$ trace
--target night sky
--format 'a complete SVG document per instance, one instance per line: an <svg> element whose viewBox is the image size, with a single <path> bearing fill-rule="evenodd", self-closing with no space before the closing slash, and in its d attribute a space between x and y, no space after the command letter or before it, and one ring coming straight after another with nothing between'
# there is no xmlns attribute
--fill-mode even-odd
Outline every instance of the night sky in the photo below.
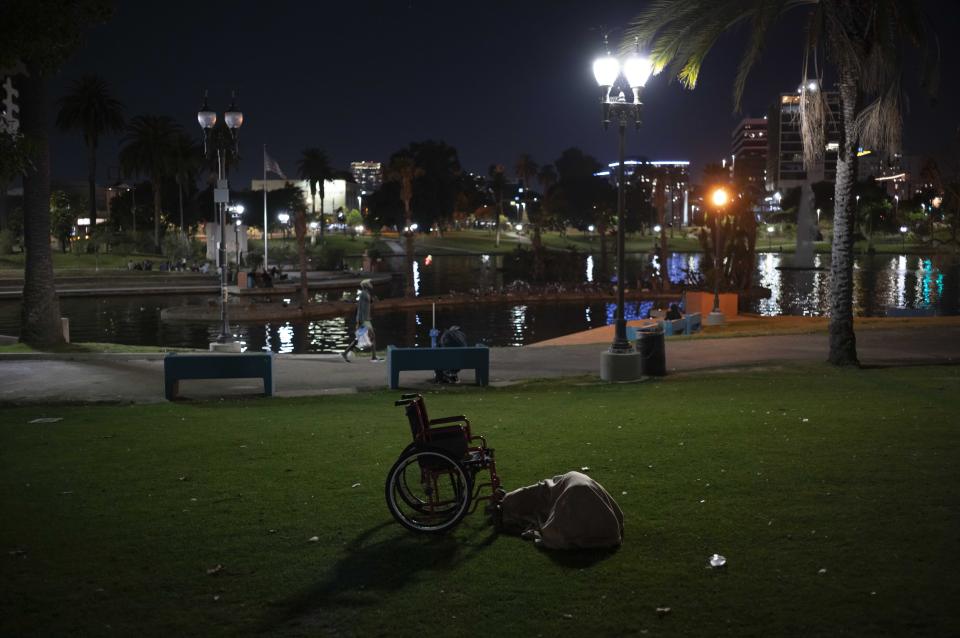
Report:
<svg viewBox="0 0 960 638"><path fill-rule="evenodd" d="M242 164L233 186L245 188L261 173L260 146L264 144L291 178L301 149L314 146L327 150L336 168L347 168L350 160L382 160L412 141L437 138L457 147L464 170L485 173L491 163L505 163L511 175L518 155L527 151L541 164L553 161L565 147L578 146L602 161L615 160L616 134L600 128L598 94L591 70L592 59L602 50L602 32L609 29L613 41L644 2L548 1L427 2L422 0L330 2L198 2L118 0L112 21L92 31L87 42L52 83L51 97L61 96L71 81L90 71L104 76L130 116L145 114L171 115L199 138L196 116L203 88L210 88L210 106L221 113L229 103L230 90L238 87L245 120L241 133ZM667 160L691 159L696 181L704 164L729 154L731 130L740 117L732 112L731 85L745 32L724 38L708 58L696 91L687 91L662 75L650 79L644 94L645 116L641 132L628 132L627 154ZM908 155L939 152L960 123L960 91L953 79L960 46L946 30L960 23L960 1L928 2L933 21L940 26L944 70L938 103L930 105L909 77L906 84L914 96L906 118L904 142ZM780 92L794 90L800 79L802 10L777 26L765 59L750 78L743 113L761 117ZM64 180L85 179L85 155L80 135L55 133L52 139L54 178ZM101 143L99 181L116 180L118 135Z"/></svg>

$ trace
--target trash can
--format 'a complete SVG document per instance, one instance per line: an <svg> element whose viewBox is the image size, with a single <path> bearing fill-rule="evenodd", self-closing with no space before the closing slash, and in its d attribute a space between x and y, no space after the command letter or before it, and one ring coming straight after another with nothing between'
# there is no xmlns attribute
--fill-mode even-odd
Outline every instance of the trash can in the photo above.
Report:
<svg viewBox="0 0 960 638"><path fill-rule="evenodd" d="M665 376L666 374L664 333L658 329L647 329L639 331L638 348L641 355L641 373L645 376Z"/></svg>

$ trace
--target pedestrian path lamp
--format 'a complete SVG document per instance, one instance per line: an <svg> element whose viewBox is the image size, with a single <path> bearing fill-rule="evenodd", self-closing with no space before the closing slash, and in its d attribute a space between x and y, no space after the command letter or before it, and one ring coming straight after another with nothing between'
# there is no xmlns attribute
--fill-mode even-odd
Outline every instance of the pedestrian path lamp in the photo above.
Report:
<svg viewBox="0 0 960 638"><path fill-rule="evenodd" d="M713 309L704 320L707 325L718 325L725 323L725 318L720 308L719 291L722 267L721 249L722 241L722 223L725 212L730 199L728 192L723 187L715 189L710 196L710 202L714 210L714 304Z"/></svg>
<svg viewBox="0 0 960 638"><path fill-rule="evenodd" d="M607 380L631 380L639 377L638 361L633 361L634 357L639 357L627 339L626 330L624 289L625 281L624 241L625 237L624 202L625 193L624 174L625 132L628 124L633 123L638 129L641 122L641 106L640 93L652 73L652 63L636 49L622 61L610 53L608 48L607 53L593 61L593 72L601 91L602 123L606 130L612 121L617 126L619 146L617 176L618 197L617 202L617 303L614 338L609 350L603 354L601 362L601 377ZM630 91L629 101L624 89Z"/></svg>
<svg viewBox="0 0 960 638"><path fill-rule="evenodd" d="M214 147L217 160L218 178L214 194L214 201L217 208L220 231L220 238L218 250L218 265L220 269L220 299L221 329L216 344L211 344L211 350L236 350L229 327L227 313L228 291L228 271L226 261L226 214L229 201L229 187L226 175L227 153L231 151L236 155L237 149L237 133L243 122L243 113L236 108L236 92L233 93L230 106L224 114L224 122L230 132L229 136L219 136L214 133L214 127L217 122L217 113L210 109L205 91L203 104L197 115L197 120L203 131L204 151L206 157L213 157L210 146ZM227 347L222 344L232 344ZM215 349L215 345L222 346Z"/></svg>

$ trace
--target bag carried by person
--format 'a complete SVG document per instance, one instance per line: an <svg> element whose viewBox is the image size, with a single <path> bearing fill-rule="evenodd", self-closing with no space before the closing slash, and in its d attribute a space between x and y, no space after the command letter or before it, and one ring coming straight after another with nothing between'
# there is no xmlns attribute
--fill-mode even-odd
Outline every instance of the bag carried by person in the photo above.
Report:
<svg viewBox="0 0 960 638"><path fill-rule="evenodd" d="M356 330L357 346L362 349L369 348L372 344L369 334L368 328L364 326Z"/></svg>

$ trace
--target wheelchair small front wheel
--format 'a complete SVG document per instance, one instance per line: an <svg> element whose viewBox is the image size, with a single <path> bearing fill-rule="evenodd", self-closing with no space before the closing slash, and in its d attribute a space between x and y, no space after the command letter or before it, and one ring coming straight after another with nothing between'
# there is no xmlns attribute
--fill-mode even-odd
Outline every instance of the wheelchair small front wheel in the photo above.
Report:
<svg viewBox="0 0 960 638"><path fill-rule="evenodd" d="M413 531L431 533L440 533L450 530L459 523L469 510L472 493L472 480L459 462L442 449L434 448L413 448L404 453L393 466L388 474L385 487L385 494L388 507L392 515L401 525Z"/></svg>

